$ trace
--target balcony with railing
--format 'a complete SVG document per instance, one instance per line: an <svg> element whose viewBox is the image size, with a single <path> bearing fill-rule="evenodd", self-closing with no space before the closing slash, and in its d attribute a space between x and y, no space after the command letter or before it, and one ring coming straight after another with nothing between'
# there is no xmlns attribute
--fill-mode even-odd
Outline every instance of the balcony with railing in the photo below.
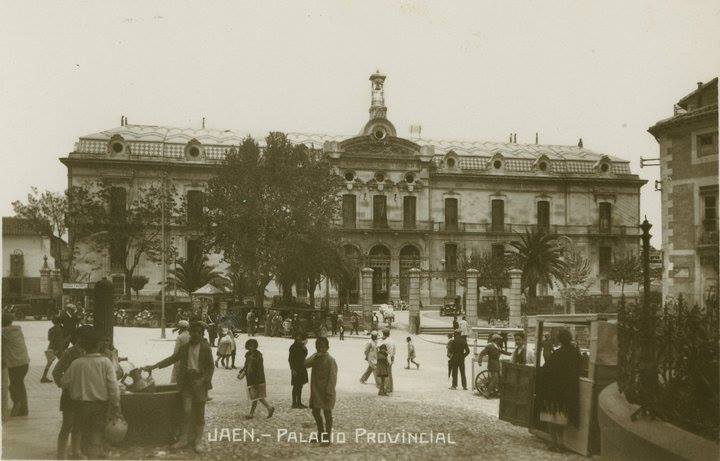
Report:
<svg viewBox="0 0 720 461"><path fill-rule="evenodd" d="M597 225L559 225L539 226L535 224L512 224L504 223L500 225L489 223L468 223L464 222L452 223L425 221L406 222L402 220L389 220L385 222L376 222L372 220L356 220L353 226L342 226L347 230L363 230L413 232L467 233L492 234L508 234L525 233L526 231L552 233L558 235L618 236L640 236L641 232L638 226L624 226L616 225L611 227L601 228ZM717 231L714 236L717 245Z"/></svg>

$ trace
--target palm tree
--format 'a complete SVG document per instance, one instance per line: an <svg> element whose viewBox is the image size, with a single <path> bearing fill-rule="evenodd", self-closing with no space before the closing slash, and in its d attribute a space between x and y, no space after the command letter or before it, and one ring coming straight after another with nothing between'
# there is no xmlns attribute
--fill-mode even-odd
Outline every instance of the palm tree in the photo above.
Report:
<svg viewBox="0 0 720 461"><path fill-rule="evenodd" d="M212 282L220 277L220 273L215 270L215 266L208 264L208 259L207 255L197 255L190 259L178 259L177 268L169 270L170 275L167 282L178 287L190 294L208 283Z"/></svg>
<svg viewBox="0 0 720 461"><path fill-rule="evenodd" d="M519 240L511 241L510 245L515 251L510 254L512 265L523 272L521 281L523 289L528 288L528 298L535 298L537 294L537 283L552 287L554 282L563 280L565 272L565 264L562 258L562 248L558 243L556 235L527 230L525 235L520 236Z"/></svg>

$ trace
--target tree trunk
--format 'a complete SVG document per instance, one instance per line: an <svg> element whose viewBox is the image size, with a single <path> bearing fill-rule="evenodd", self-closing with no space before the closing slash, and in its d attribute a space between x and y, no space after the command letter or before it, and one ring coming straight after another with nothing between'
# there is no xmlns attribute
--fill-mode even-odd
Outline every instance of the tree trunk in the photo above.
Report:
<svg viewBox="0 0 720 461"><path fill-rule="evenodd" d="M308 278L307 283L306 289L308 294L310 307L314 309L315 307L315 299L314 295L315 293L315 289L317 285L317 281L313 278Z"/></svg>
<svg viewBox="0 0 720 461"><path fill-rule="evenodd" d="M292 284L290 283L283 283L281 284L282 290L282 298L283 302L288 304L291 302L292 298Z"/></svg>
<svg viewBox="0 0 720 461"><path fill-rule="evenodd" d="M131 300L131 285L130 285L133 273L131 271L125 270L124 272L125 276L124 285L124 298L128 300Z"/></svg>

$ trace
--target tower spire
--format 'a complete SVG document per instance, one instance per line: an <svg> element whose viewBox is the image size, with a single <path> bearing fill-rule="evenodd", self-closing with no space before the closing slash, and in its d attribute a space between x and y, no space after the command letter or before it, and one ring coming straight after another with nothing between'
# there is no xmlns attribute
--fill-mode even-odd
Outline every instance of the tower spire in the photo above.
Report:
<svg viewBox="0 0 720 461"><path fill-rule="evenodd" d="M371 105L369 110L370 120L379 118L386 119L387 110L384 99L384 82L387 77L378 70L371 75L369 79L371 82Z"/></svg>

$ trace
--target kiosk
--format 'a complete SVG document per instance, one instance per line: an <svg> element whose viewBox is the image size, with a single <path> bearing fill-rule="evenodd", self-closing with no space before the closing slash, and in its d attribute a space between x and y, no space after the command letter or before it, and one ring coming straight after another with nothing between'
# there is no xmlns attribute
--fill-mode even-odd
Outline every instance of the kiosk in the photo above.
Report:
<svg viewBox="0 0 720 461"><path fill-rule="evenodd" d="M563 434L563 441L565 448L586 456L599 452L600 446L599 427L597 417L598 396L601 390L616 379L617 353L617 314L561 314L530 317L528 323L527 345L530 351L531 341L534 341L534 358L531 365L518 365L503 361L500 383L500 419L520 426L527 427L532 434L547 440L551 439L546 423L539 420L539 410L534 403L537 393L537 374L542 362L542 343L543 333L549 329L563 327L575 331L574 337L577 341L583 356L587 358L587 367L579 379L579 424L577 428L572 425L566 427ZM587 331L587 337L582 331Z"/></svg>

